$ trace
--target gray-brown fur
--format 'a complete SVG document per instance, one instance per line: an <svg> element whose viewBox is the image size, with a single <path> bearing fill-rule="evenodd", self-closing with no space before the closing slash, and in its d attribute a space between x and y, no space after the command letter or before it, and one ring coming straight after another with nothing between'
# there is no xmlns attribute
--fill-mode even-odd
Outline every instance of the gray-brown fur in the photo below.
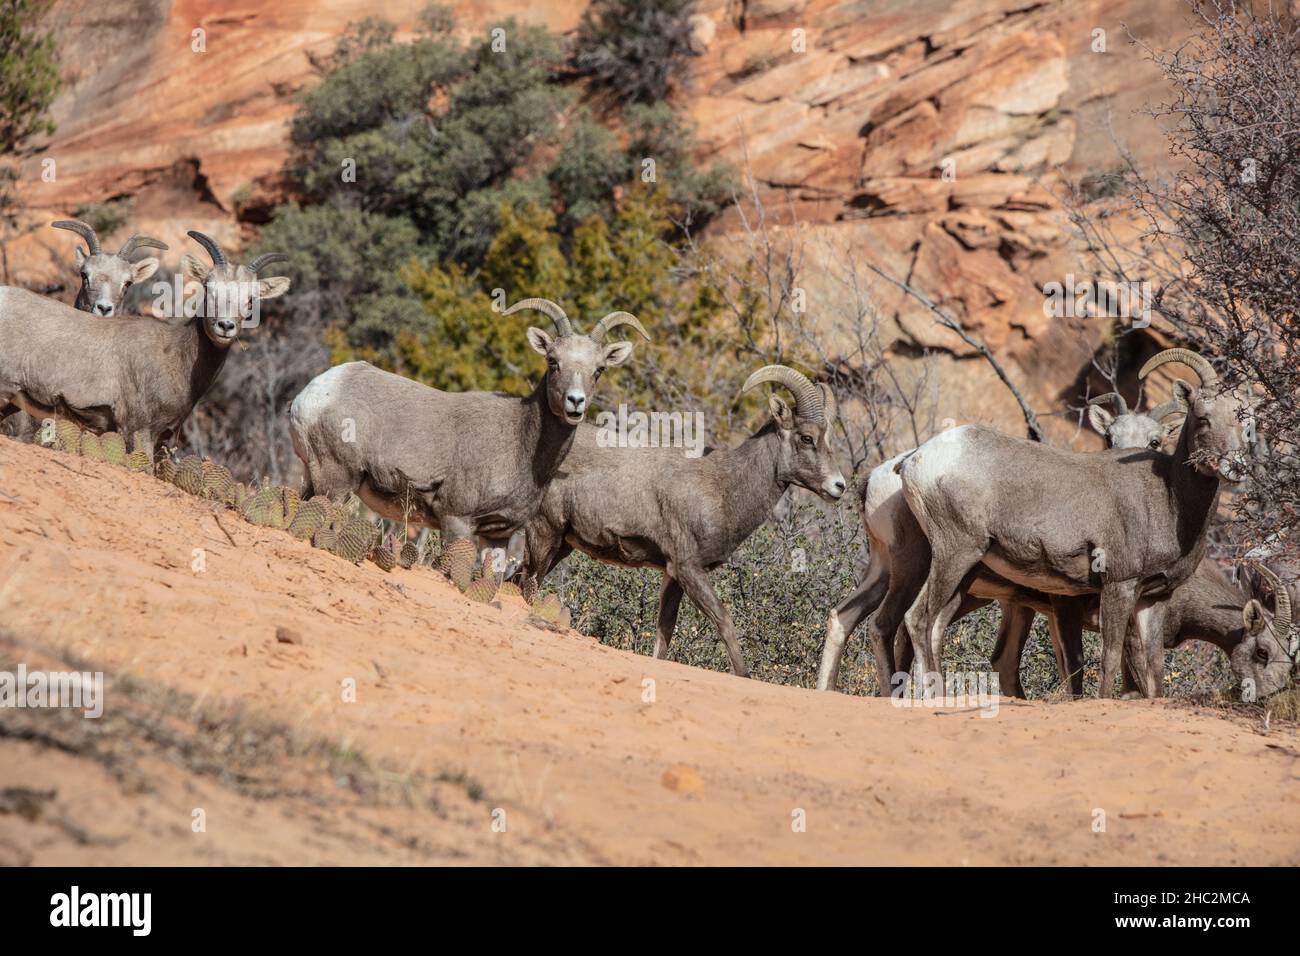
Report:
<svg viewBox="0 0 1300 956"><path fill-rule="evenodd" d="M536 327L528 330L529 343L547 359L547 372L533 393L527 397L481 392L447 393L358 362L332 368L309 383L294 400L290 411L293 446L307 469L307 494L357 493L374 511L389 518L441 529L446 541L466 536L521 551L523 526L539 508L544 490L564 461L602 371L624 363L634 350L631 342L604 342L606 332L618 325L629 325L649 339L635 318L625 313L610 313L587 335L576 332L558 305L533 298L516 304L504 314L531 307L549 314L558 330L555 337Z"/></svg>
<svg viewBox="0 0 1300 956"><path fill-rule="evenodd" d="M287 277L258 278L251 267L228 262L218 246L205 235L190 233L213 254L215 264L211 268L188 254L184 259L187 276L203 284L205 295L203 315L194 319L166 321L133 316L104 322L88 321L82 312L19 288L0 288L0 417L18 409L38 420L56 417L69 419L94 432L115 431L128 436L140 435L149 452L173 438L219 372L239 332L242 316L250 314L256 300L282 295L289 285ZM262 257L255 264L262 267L275 259Z"/></svg>
<svg viewBox="0 0 1300 956"><path fill-rule="evenodd" d="M1152 358L1141 374L1172 360L1195 367L1202 386L1176 380L1175 395L1190 409L1172 457L1149 451L1109 451L1085 455L1018 440L978 426L965 426L931 440L900 465L905 499L932 545L929 575L904 619L915 651L927 672L938 671L941 634L960 608L963 580L981 562L996 574L1020 586L1064 596L1099 594L1103 643L1102 694L1109 697L1125 649L1139 688L1151 696L1161 684L1159 645L1164 598L1193 574L1205 550L1205 531L1217 505L1221 478L1235 483L1245 476L1248 440L1242 429L1253 405L1248 392L1224 387L1203 357L1175 348ZM1145 607L1133 631L1128 626L1141 599Z"/></svg>
<svg viewBox="0 0 1300 956"><path fill-rule="evenodd" d="M665 657L671 641L682 596L686 594L717 628L737 676L749 676L730 616L709 582L708 572L725 562L746 538L769 517L773 507L791 484L801 486L831 501L841 497L845 486L830 447L837 406L832 391L780 366L770 366L752 375L744 390L771 380L790 388L797 400L793 409L775 393L768 398L771 421L734 449L708 450L701 458L687 458L682 449L600 447L595 426L580 427L564 471L548 488L541 509L528 526L525 574L543 579L574 547L601 561L627 567L654 567L663 571L654 657Z"/></svg>

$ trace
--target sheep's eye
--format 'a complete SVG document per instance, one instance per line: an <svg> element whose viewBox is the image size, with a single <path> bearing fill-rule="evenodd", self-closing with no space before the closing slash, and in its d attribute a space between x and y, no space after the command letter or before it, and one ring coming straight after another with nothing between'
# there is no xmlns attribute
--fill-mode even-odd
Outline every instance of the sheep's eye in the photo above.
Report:
<svg viewBox="0 0 1300 956"><path fill-rule="evenodd" d="M1149 443L1149 447L1153 449L1157 449L1160 447L1161 443L1159 439L1152 439Z"/></svg>
<svg viewBox="0 0 1300 956"><path fill-rule="evenodd" d="M593 375L593 379L598 380L601 376L604 370L603 367L595 369Z"/></svg>
<svg viewBox="0 0 1300 956"><path fill-rule="evenodd" d="M126 280L123 286L124 290L130 288L133 284L132 280Z"/></svg>
<svg viewBox="0 0 1300 956"><path fill-rule="evenodd" d="M1255 650L1255 657L1258 662L1266 664L1269 659L1269 655L1267 649L1261 646Z"/></svg>
<svg viewBox="0 0 1300 956"><path fill-rule="evenodd" d="M814 440L812 436L807 434L801 434L800 441L804 444L810 446L814 444Z"/></svg>

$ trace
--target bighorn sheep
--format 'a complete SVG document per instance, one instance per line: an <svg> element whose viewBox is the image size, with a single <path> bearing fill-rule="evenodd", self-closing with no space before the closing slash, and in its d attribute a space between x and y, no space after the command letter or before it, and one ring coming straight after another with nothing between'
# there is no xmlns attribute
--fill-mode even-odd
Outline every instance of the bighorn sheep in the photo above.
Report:
<svg viewBox="0 0 1300 956"><path fill-rule="evenodd" d="M922 588L903 619L925 672L939 671L942 633L962 604L962 582L979 563L1012 583L1059 596L1099 595L1103 644L1101 696L1109 697L1125 649L1139 688L1152 697L1160 686L1162 657L1147 646L1160 639L1166 597L1193 574L1205 551L1205 530L1217 506L1221 479L1235 484L1244 478L1247 443L1242 433L1254 404L1248 390L1224 386L1206 358L1185 349L1168 349L1151 358L1139 373L1141 378L1168 362L1182 362L1199 374L1200 387L1176 379L1174 394L1189 410L1173 456L1144 451L1106 451L1088 455L1051 448L977 426L964 426L931 439L901 464L904 497L931 545L930 567Z"/></svg>
<svg viewBox="0 0 1300 956"><path fill-rule="evenodd" d="M1158 647L1160 653L1193 639L1216 645L1227 655L1234 675L1243 687L1250 686L1257 697L1265 697L1285 688L1291 680L1300 679L1300 664L1291 648L1292 606L1288 590L1280 578L1264 565L1254 565L1259 577L1269 585L1276 601L1274 614L1264 608L1262 590L1246 591L1228 582L1213 561L1202 561L1192 577L1173 591L1164 604ZM1019 675L1020 657L1029 632L1028 626L1001 630L992 660L1003 692L1024 697ZM1046 595L1013 587L1016 602L1045 614L1051 611ZM1084 622L1090 630L1098 630L1098 600L1090 597ZM1126 688L1131 685L1126 671Z"/></svg>
<svg viewBox="0 0 1300 956"><path fill-rule="evenodd" d="M104 253L94 229L88 224L79 220L63 220L51 223L53 228L64 229L77 233L85 240L88 248L84 251L79 247L75 251L76 265L81 277L81 285L75 303L75 309L104 317L113 316L121 312L126 291L135 283L143 281L153 275L160 263L157 258L149 257L133 263L129 257L141 248L168 249L167 245L159 240L140 234L132 235L116 254Z"/></svg>
<svg viewBox="0 0 1300 956"><path fill-rule="evenodd" d="M894 673L909 670L911 655L906 641L896 641L904 613L916 597L930 564L929 543L902 496L902 481L895 466L912 454L911 450L874 467L862 489L862 518L869 545L869 564L860 584L829 616L817 686L822 690L835 689L846 639L872 612L871 642L876 663L879 693L889 695ZM1068 680L1075 694L1082 693L1080 616L1072 598L1056 598L1060 615L1051 612L1050 598L1035 591L1036 607L1014 599L1022 591L980 566L964 584L969 596L957 617L997 599L1001 612L998 647L1014 639L1012 635L1022 630L1021 644L1031 628L1034 610L1045 607L1063 680ZM1130 413L1124 400L1115 392L1091 399L1088 420L1113 449L1158 449L1169 434L1176 434L1177 423L1168 428L1161 424L1164 418L1184 409L1173 399L1144 414ZM1099 405L1114 400L1120 415L1112 415Z"/></svg>
<svg viewBox="0 0 1300 956"><path fill-rule="evenodd" d="M202 317L169 321L134 316L108 322L86 321L83 313L20 288L0 288L0 416L19 408L38 420L55 416L67 418L95 432L118 431L151 453L178 434L180 427L221 370L242 322L261 300L279 296L289 288L288 277L257 278L258 270L287 256L275 253L260 256L246 266L229 262L216 242L201 233L189 232L212 256L211 268L188 254L183 258L187 276L204 286Z"/></svg>
<svg viewBox="0 0 1300 956"><path fill-rule="evenodd" d="M99 316L114 316L122 311L125 294L132 285L153 275L159 264L156 258L146 258L134 263L128 258L143 247L165 250L169 247L159 240L139 234L131 236L116 255L103 253L97 235L90 225L77 219L52 222L52 227L72 231L86 239L87 251L76 248L76 264L81 277L81 285L75 303L76 310ZM38 424L29 416L19 411L4 420L0 433L28 440L35 434Z"/></svg>
<svg viewBox="0 0 1300 956"><path fill-rule="evenodd" d="M545 488L566 458L597 382L604 370L623 364L633 352L632 342L605 342L606 333L619 326L629 326L649 341L648 334L634 316L620 310L604 316L588 335L577 332L558 304L534 297L518 302L502 315L533 308L549 316L556 328L556 338L535 327L526 331L531 347L546 358L547 371L532 394L524 398L484 392L446 393L358 361L337 366L314 378L292 402L290 413L293 445L307 472L305 494L335 495L354 491L379 515L441 530L446 540L470 536L521 553L523 527L538 509Z"/></svg>
<svg viewBox="0 0 1300 956"><path fill-rule="evenodd" d="M782 385L795 397L793 410L775 392L769 396L770 421L736 448L710 451L700 458L686 458L681 449L601 447L596 427L580 428L564 472L548 488L540 509L528 527L526 573L543 579L574 547L603 562L628 567L654 567L663 571L654 657L664 658L671 641L683 592L710 619L727 649L734 674L749 676L732 621L709 581L708 572L722 564L767 517L789 485L798 485L832 502L843 494L846 482L833 461L831 435L838 407L829 386L815 385L791 367L767 366L752 374L741 389L744 393L765 382Z"/></svg>

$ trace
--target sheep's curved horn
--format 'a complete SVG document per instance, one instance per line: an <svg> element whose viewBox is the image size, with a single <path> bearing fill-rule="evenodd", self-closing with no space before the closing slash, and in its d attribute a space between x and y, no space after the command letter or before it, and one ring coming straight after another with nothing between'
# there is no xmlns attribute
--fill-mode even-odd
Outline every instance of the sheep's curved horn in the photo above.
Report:
<svg viewBox="0 0 1300 956"><path fill-rule="evenodd" d="M85 222L77 220L64 220L51 223L51 227L72 231L81 236L87 243L90 255L101 255L101 248L99 240L93 228Z"/></svg>
<svg viewBox="0 0 1300 956"><path fill-rule="evenodd" d="M1261 562L1252 562L1252 565L1272 587L1275 601L1275 614L1273 624L1274 633L1286 651L1290 654L1289 641L1292 619L1292 611L1289 592L1278 575Z"/></svg>
<svg viewBox="0 0 1300 956"><path fill-rule="evenodd" d="M520 301L503 312L503 316L512 314L523 309L534 309L548 315L554 323L558 333L562 336L574 335L572 324L563 310L559 305L549 300L541 298L529 298Z"/></svg>
<svg viewBox="0 0 1300 956"><path fill-rule="evenodd" d="M770 382L782 385L795 396L795 413L801 417L818 422L825 422L825 415L821 395L816 387L808 378L798 371L783 365L769 365L751 374L742 387L741 394L764 382Z"/></svg>
<svg viewBox="0 0 1300 956"><path fill-rule="evenodd" d="M214 266L220 266L228 264L228 260L218 243L210 237L202 233L190 229L186 234L192 238L206 249L212 259Z"/></svg>
<svg viewBox="0 0 1300 956"><path fill-rule="evenodd" d="M1088 405L1099 405L1112 400L1118 409L1119 415L1126 415L1130 413L1127 405L1121 394L1117 392L1110 392L1095 397L1089 400Z"/></svg>
<svg viewBox="0 0 1300 956"><path fill-rule="evenodd" d="M1139 371L1139 378L1144 378L1154 369L1171 362L1177 362L1187 365L1195 371L1203 387L1218 383L1218 375L1211 363L1202 355L1184 348L1170 348L1162 351L1151 357Z"/></svg>
<svg viewBox="0 0 1300 956"><path fill-rule="evenodd" d="M650 341L650 337L636 317L626 311L614 311L603 317L591 331L590 336L596 343L602 343L607 333L614 328L625 325L634 328L646 341Z"/></svg>
<svg viewBox="0 0 1300 956"><path fill-rule="evenodd" d="M123 245L117 255L121 258L126 259L140 248L151 248L165 251L169 248L167 244L157 239L141 234L134 234Z"/></svg>
<svg viewBox="0 0 1300 956"><path fill-rule="evenodd" d="M259 272L263 268L275 262L288 261L290 258L288 254L277 252L261 254L248 264L248 268L255 274Z"/></svg>
<svg viewBox="0 0 1300 956"><path fill-rule="evenodd" d="M1177 399L1171 399L1147 411L1146 415L1157 422L1161 422L1164 418L1177 413L1185 413L1187 410L1186 404Z"/></svg>

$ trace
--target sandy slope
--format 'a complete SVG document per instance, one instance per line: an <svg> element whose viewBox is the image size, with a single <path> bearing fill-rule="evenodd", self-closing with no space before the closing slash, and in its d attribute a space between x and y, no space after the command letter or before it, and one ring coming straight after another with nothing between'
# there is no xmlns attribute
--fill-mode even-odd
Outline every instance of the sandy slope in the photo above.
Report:
<svg viewBox="0 0 1300 956"><path fill-rule="evenodd" d="M556 634L531 626L524 607L473 605L432 572L355 568L273 531L258 529L155 480L52 452L0 442L0 664L55 667L54 658L81 659L135 683L111 686L99 752L91 757L68 743L70 717L0 711L0 793L17 786L55 792L41 814L22 815L0 799L0 862L209 862L1020 863L1300 863L1300 738L1293 729L1263 729L1167 701L1004 705L993 719L760 684L606 648L574 633ZM366 787L343 787L320 749L281 754L269 744L283 732L361 752L376 770L369 779L406 781L418 799L388 799ZM231 728L194 716L214 709L233 718L233 738L250 742L253 773L224 773L193 746ZM165 740L144 731L132 713L152 713L172 730ZM207 834L194 837L188 823L193 806L207 808ZM133 773L114 778L115 753L129 754ZM299 632L302 644L276 643L277 626ZM356 680L356 703L341 700L341 681ZM206 552L206 571L191 571L195 548ZM507 832L493 832L492 813L504 809ZM1105 833L1092 831L1095 809L1106 811ZM806 811L806 832L792 831L795 810Z"/></svg>

